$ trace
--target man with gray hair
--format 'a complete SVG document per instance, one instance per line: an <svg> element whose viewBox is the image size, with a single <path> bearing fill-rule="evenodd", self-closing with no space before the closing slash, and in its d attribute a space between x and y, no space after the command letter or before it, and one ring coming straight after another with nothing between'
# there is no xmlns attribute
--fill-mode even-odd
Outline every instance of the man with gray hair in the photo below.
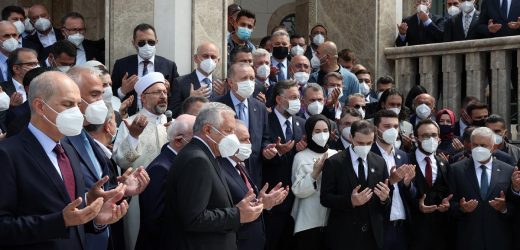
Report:
<svg viewBox="0 0 520 250"><path fill-rule="evenodd" d="M188 114L183 114L176 118L167 129L168 143L163 146L160 153L150 164L147 168L151 181L145 191L139 195L140 221L139 233L136 244L136 250L144 249L159 249L160 245L161 229L161 220L164 209L165 191L165 184L168 173L174 165L173 162L181 149L191 141L193 134L193 127L196 117Z"/></svg>
<svg viewBox="0 0 520 250"><path fill-rule="evenodd" d="M336 72L329 72L324 76L323 83L323 87L326 91L326 98L324 115L326 115L329 119L336 120L340 119L343 106L339 99L343 99L343 77L340 73Z"/></svg>
<svg viewBox="0 0 520 250"><path fill-rule="evenodd" d="M347 100L346 101L346 106L350 108L352 108L356 110L360 113L362 114L363 120L365 116L366 106L366 100L364 95L360 93L354 93L356 94L349 95Z"/></svg>
<svg viewBox="0 0 520 250"><path fill-rule="evenodd" d="M493 157L492 153L495 142L495 135L492 130L486 127L478 127L471 133L471 157L460 161L451 166L449 175L453 193L453 197L450 202L450 209L457 223L456 242L456 249L512 249L513 234L512 225L511 214L513 210L511 200L518 200L518 185L512 186L513 167ZM468 241L469 237L473 240Z"/></svg>
<svg viewBox="0 0 520 250"><path fill-rule="evenodd" d="M271 36L271 40L273 48L272 56L271 61L273 68L277 69L275 77L271 80L276 81L276 82L289 79L288 72L288 60L287 58L289 54L291 47L289 34L285 30L280 30L275 32Z"/></svg>
<svg viewBox="0 0 520 250"><path fill-rule="evenodd" d="M238 204L234 204L227 184L223 177L216 157L229 157L236 154L240 143L234 132L236 127L235 112L225 104L217 103L207 103L200 112L195 121L193 128L193 139L179 153L173 163L176 167L169 172L165 187L166 196L161 246L166 249L176 245L178 249L236 249L237 245L236 235L242 224L256 220L260 215L263 209L263 204L255 200L255 194L250 188L244 198Z"/></svg>
<svg viewBox="0 0 520 250"><path fill-rule="evenodd" d="M267 50L260 48L252 52L253 58L253 67L255 71L255 89L252 95L265 104L269 96L267 96L267 92L273 83L269 78L271 69L270 68L271 63L270 59L271 55Z"/></svg>

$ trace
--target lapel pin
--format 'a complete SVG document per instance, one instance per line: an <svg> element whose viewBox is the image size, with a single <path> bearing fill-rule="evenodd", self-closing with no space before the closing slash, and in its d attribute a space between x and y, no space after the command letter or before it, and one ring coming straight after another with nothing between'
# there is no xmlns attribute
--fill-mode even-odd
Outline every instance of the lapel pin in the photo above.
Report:
<svg viewBox="0 0 520 250"><path fill-rule="evenodd" d="M440 166L444 166L444 163L442 162L440 162Z"/></svg>
<svg viewBox="0 0 520 250"><path fill-rule="evenodd" d="M401 156L399 155L397 155L397 159L401 159Z"/></svg>
<svg viewBox="0 0 520 250"><path fill-rule="evenodd" d="M253 108L253 111L256 112L257 111L256 108Z"/></svg>
<svg viewBox="0 0 520 250"><path fill-rule="evenodd" d="M497 171L499 171L497 172L501 171L498 167L496 170Z"/></svg>
<svg viewBox="0 0 520 250"><path fill-rule="evenodd" d="M297 120L296 125L297 126L299 126L299 122Z"/></svg>
<svg viewBox="0 0 520 250"><path fill-rule="evenodd" d="M373 168L371 168L371 172L374 173L375 171L375 169Z"/></svg>

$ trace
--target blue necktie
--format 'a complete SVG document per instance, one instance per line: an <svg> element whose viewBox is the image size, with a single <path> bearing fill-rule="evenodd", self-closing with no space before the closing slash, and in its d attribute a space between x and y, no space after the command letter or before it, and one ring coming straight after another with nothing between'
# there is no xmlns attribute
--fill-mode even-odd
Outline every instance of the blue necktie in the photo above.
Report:
<svg viewBox="0 0 520 250"><path fill-rule="evenodd" d="M502 3L500 7L501 14L502 14L506 19L508 15L507 10L508 0L502 0Z"/></svg>
<svg viewBox="0 0 520 250"><path fill-rule="evenodd" d="M212 94L212 83L210 79L208 78L204 78L202 81L208 86L206 86L210 91L210 97Z"/></svg>
<svg viewBox="0 0 520 250"><path fill-rule="evenodd" d="M284 67L283 63L279 62L277 66L278 68L278 73L277 75L278 81L286 80L285 74L284 73L282 69L284 68Z"/></svg>
<svg viewBox="0 0 520 250"><path fill-rule="evenodd" d="M291 126L291 122L288 120L285 121L286 127L285 134L286 138L285 142L289 142L288 141L293 139L293 132Z"/></svg>
<svg viewBox="0 0 520 250"><path fill-rule="evenodd" d="M80 134L84 142L84 145L88 155L92 162L99 178L101 178L101 177L103 173L100 165L98 160L95 155L91 146L86 136L85 132L83 132Z"/></svg>
<svg viewBox="0 0 520 250"><path fill-rule="evenodd" d="M148 73L148 69L147 67L150 62L149 60L144 60L143 63L143 67L142 76L144 76Z"/></svg>
<svg viewBox="0 0 520 250"><path fill-rule="evenodd" d="M482 169L481 178L481 182L480 189L481 197L484 201L487 197L488 189L489 188L488 177L486 169L486 166L482 165L479 167Z"/></svg>
<svg viewBox="0 0 520 250"><path fill-rule="evenodd" d="M248 125L248 116L245 104L242 102L241 102L237 105L238 107L238 118L243 121L246 125L246 127L250 127Z"/></svg>

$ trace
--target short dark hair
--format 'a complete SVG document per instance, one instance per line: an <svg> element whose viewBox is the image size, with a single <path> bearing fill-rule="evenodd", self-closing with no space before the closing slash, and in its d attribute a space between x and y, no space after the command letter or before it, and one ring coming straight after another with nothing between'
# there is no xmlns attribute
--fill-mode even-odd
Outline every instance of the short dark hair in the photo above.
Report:
<svg viewBox="0 0 520 250"><path fill-rule="evenodd" d="M243 9L238 12L236 20L238 21L242 16L247 17L245 18L250 18L254 19L254 24L256 24L256 18L255 14L248 10Z"/></svg>
<svg viewBox="0 0 520 250"><path fill-rule="evenodd" d="M76 12L70 12L61 18L61 26L64 27L65 25L65 23L68 18L77 19L81 19L85 26L85 20L83 16L80 13Z"/></svg>
<svg viewBox="0 0 520 250"><path fill-rule="evenodd" d="M378 79L376 84L378 85L381 84L393 84L395 83L393 78L390 76L383 76Z"/></svg>
<svg viewBox="0 0 520 250"><path fill-rule="evenodd" d="M345 106L344 106L341 113L340 118L341 119L347 115L347 114L353 117L359 117L360 119L364 119L363 118L360 112L357 110L356 109Z"/></svg>
<svg viewBox="0 0 520 250"><path fill-rule="evenodd" d="M11 75L14 75L13 66L21 63L19 59L19 56L21 52L28 52L32 53L37 57L38 55L36 51L32 49L28 48L25 48L21 47L23 48L18 48L16 49L12 52L11 53L8 58L8 70Z"/></svg>
<svg viewBox="0 0 520 250"><path fill-rule="evenodd" d="M74 44L67 40L60 40L55 43L50 47L50 51L49 51L54 57L55 58L59 57L62 53L64 53L71 57L76 57L77 53L77 48Z"/></svg>
<svg viewBox="0 0 520 250"><path fill-rule="evenodd" d="M489 110L487 104L479 102L470 102L466 108L466 112L471 118L472 111L475 110L484 109Z"/></svg>
<svg viewBox="0 0 520 250"><path fill-rule="evenodd" d="M290 36L290 40L294 39L298 39L303 38L305 37L297 33L294 34Z"/></svg>
<svg viewBox="0 0 520 250"><path fill-rule="evenodd" d="M428 125L434 125L437 129L438 134L440 131L439 125L434 121L430 119L425 119L423 120L422 120L418 123L415 125L414 130L414 135L417 139L418 135L418 131L421 126Z"/></svg>
<svg viewBox="0 0 520 250"><path fill-rule="evenodd" d="M285 90L289 89L293 87L298 87L298 83L296 81L292 80L284 80L277 82L275 86L274 92L273 92L275 96L281 96Z"/></svg>
<svg viewBox="0 0 520 250"><path fill-rule="evenodd" d="M475 102L479 102L479 99L477 97L471 96L465 96L467 97L463 98L462 102L461 105L462 103L462 108L466 108L470 103Z"/></svg>
<svg viewBox="0 0 520 250"><path fill-rule="evenodd" d="M473 126L469 126L465 128L462 135L463 142L470 142L471 140L471 136L472 132L478 127Z"/></svg>
<svg viewBox="0 0 520 250"><path fill-rule="evenodd" d="M491 114L486 120L486 124L490 124L498 123L501 122L504 128L506 123L505 119L500 116L496 114Z"/></svg>
<svg viewBox="0 0 520 250"><path fill-rule="evenodd" d="M11 6L5 6L7 7L3 8L1 14L2 20L6 20L10 17L13 12L19 14L21 14L24 18L26 17L24 9L22 7L13 5L9 5ZM23 23L23 20L22 21Z"/></svg>
<svg viewBox="0 0 520 250"><path fill-rule="evenodd" d="M359 70L355 72L356 77L357 76L361 74L366 74L371 75L371 73L369 71L365 70Z"/></svg>
<svg viewBox="0 0 520 250"><path fill-rule="evenodd" d="M141 23L134 28L133 33L133 40L137 39L136 38L137 31L139 31L143 32L149 29L151 29L154 33L155 38L157 38L156 32L154 27L152 25L144 23Z"/></svg>
<svg viewBox="0 0 520 250"><path fill-rule="evenodd" d="M233 48L233 49L230 53L230 63L237 63L235 62L237 54L242 53L252 53L252 51L249 47L245 46L237 46Z"/></svg>
<svg viewBox="0 0 520 250"><path fill-rule="evenodd" d="M30 84L32 80L41 74L48 71L58 71L57 69L50 67L36 67L38 68L34 68L28 71L25 75L22 82L24 87L29 87Z"/></svg>
<svg viewBox="0 0 520 250"><path fill-rule="evenodd" d="M398 115L394 112L390 110L380 110L374 114L374 124L377 128L378 127L383 117L384 118L394 118L399 119Z"/></svg>
<svg viewBox="0 0 520 250"><path fill-rule="evenodd" d="M198 102L207 103L210 101L206 98L201 96L190 96L184 100L181 107L181 113L184 114L188 111L193 104Z"/></svg>
<svg viewBox="0 0 520 250"><path fill-rule="evenodd" d="M367 135L368 135L371 133L375 133L375 128L373 124L366 120L360 120L353 122L351 126L351 134L353 138L357 132Z"/></svg>
<svg viewBox="0 0 520 250"><path fill-rule="evenodd" d="M265 44L266 45L269 40L270 42L271 36L266 36L262 38L259 44L260 49L261 48L265 48Z"/></svg>
<svg viewBox="0 0 520 250"><path fill-rule="evenodd" d="M320 27L322 27L325 31L327 34L327 30L326 28L323 24L319 24L319 23L315 25L310 29L310 33L312 34L312 32L315 28Z"/></svg>
<svg viewBox="0 0 520 250"><path fill-rule="evenodd" d="M354 61L355 61L355 56L353 51L349 49L344 49L338 52L338 57L347 62Z"/></svg>
<svg viewBox="0 0 520 250"><path fill-rule="evenodd" d="M228 11L228 16L231 16L236 13L241 11L241 9L242 9L240 5L236 3L235 3L228 5L227 9Z"/></svg>

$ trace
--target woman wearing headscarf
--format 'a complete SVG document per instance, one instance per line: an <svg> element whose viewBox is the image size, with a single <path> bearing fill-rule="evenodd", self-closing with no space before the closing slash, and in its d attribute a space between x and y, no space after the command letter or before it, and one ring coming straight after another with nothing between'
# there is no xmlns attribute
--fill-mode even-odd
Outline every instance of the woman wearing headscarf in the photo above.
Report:
<svg viewBox="0 0 520 250"><path fill-rule="evenodd" d="M296 245L298 250L310 249L315 250L324 249L324 243L322 234L322 230L326 223L328 216L328 209L322 206L320 202L321 175L324 161L329 157L337 153L337 151L329 148L329 140L331 132L331 125L328 118L319 114L308 118L305 124L305 129L307 141L307 148L296 154L292 166L292 190L295 196L295 200L291 214L295 221L295 232Z"/></svg>
<svg viewBox="0 0 520 250"><path fill-rule="evenodd" d="M463 147L463 146L459 139L454 135L454 131L455 121L456 121L454 112L448 109L443 109L438 111L436 115L436 120L438 123L440 131L440 137L441 141L437 149L437 153L442 153L448 157L452 156L458 153Z"/></svg>

